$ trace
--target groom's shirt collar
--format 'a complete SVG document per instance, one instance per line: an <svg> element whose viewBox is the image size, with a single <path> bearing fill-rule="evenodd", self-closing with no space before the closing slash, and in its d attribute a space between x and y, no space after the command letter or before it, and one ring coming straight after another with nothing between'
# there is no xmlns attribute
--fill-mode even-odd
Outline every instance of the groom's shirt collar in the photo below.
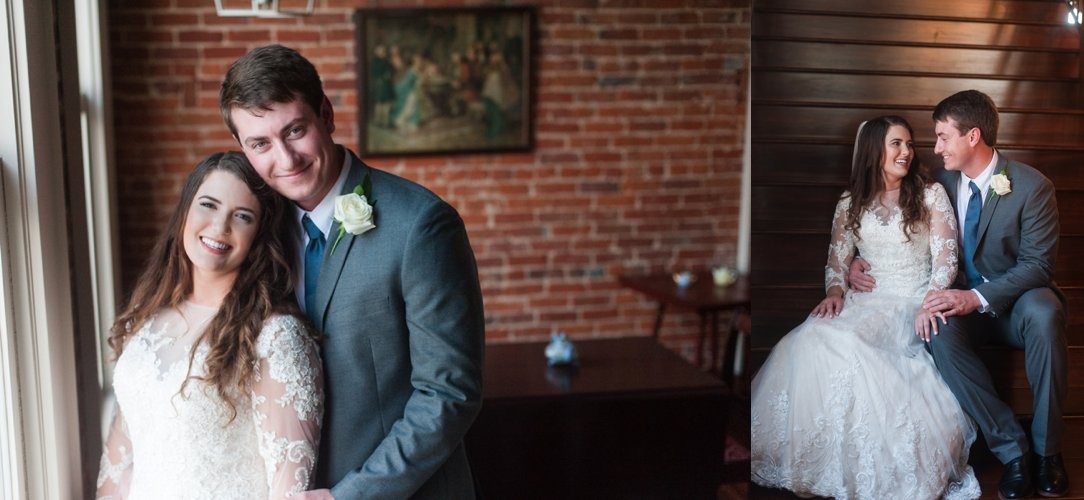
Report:
<svg viewBox="0 0 1084 500"><path fill-rule="evenodd" d="M962 231L964 226L964 221L962 220L966 213L968 201L970 197L970 192L969 183L974 181L980 192L981 199L985 201L990 188L991 181L994 170L999 160L999 153L995 150L989 163L976 178L972 179L961 172L957 188L957 213L961 215L958 225L959 230Z"/></svg>
<svg viewBox="0 0 1084 500"><path fill-rule="evenodd" d="M338 177L332 187L316 207L311 211L306 211L295 205L296 219L300 230L302 217L307 214L310 218L324 234L326 239L330 232L333 221L335 198L340 195L347 179L351 162L351 155L344 150L342 166ZM302 229L301 248L304 249L308 242L307 234Z"/></svg>

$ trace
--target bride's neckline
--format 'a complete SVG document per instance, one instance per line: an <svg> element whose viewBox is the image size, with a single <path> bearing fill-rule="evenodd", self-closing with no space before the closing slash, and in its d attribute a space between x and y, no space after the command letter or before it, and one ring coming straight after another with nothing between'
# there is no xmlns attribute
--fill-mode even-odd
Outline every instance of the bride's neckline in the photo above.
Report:
<svg viewBox="0 0 1084 500"><path fill-rule="evenodd" d="M207 311L217 311L220 307L220 305L209 305L203 304L196 302L191 299L186 299L183 303L183 305L197 309Z"/></svg>
<svg viewBox="0 0 1084 500"><path fill-rule="evenodd" d="M883 201L890 200L894 201L899 199L900 193L900 189L895 189L893 190L889 190L883 191L878 195L876 199Z"/></svg>

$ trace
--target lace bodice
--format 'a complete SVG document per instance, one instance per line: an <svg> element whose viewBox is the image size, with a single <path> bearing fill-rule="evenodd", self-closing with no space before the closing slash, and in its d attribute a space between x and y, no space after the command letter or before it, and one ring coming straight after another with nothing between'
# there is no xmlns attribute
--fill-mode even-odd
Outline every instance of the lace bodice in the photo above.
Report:
<svg viewBox="0 0 1084 500"><path fill-rule="evenodd" d="M930 225L907 239L902 226L902 214L898 201L899 190L885 193L880 202L863 211L858 239L853 231L846 229L851 197L845 192L835 208L828 262L825 269L825 289L837 286L847 289L846 274L856 250L871 266L870 274L877 280L874 292L910 297L923 297L927 291L945 289L951 286L957 271L956 223L951 203L941 184L933 183L924 190L924 202L930 214Z"/></svg>
<svg viewBox="0 0 1084 500"><path fill-rule="evenodd" d="M193 499L202 498L235 499L262 498L283 498L308 488L315 463L323 409L321 366L316 345L298 319L291 316L279 316L268 319L257 340L258 363L251 389L245 393L232 389L237 412L235 417L214 388L199 380L190 380L183 394L178 392L189 371L189 352L197 349L190 375L201 375L208 350L205 344L192 346L218 309L186 303L178 309L163 310L151 319L130 339L114 370L114 386L118 408L106 442L97 485L99 498Z"/></svg>

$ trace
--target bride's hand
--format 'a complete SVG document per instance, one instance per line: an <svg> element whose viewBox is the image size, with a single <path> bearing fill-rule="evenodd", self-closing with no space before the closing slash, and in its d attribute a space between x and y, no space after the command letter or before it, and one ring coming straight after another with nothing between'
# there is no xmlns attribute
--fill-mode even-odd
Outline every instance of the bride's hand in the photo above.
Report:
<svg viewBox="0 0 1084 500"><path fill-rule="evenodd" d="M838 316L842 310L843 306L843 295L830 293L812 310L811 316L819 317L822 318L826 316L833 318Z"/></svg>
<svg viewBox="0 0 1084 500"><path fill-rule="evenodd" d="M939 329L938 320L947 325L947 321L942 313L933 313L921 308L916 313L914 323L915 332L917 336L925 342L930 342L931 336L939 335Z"/></svg>

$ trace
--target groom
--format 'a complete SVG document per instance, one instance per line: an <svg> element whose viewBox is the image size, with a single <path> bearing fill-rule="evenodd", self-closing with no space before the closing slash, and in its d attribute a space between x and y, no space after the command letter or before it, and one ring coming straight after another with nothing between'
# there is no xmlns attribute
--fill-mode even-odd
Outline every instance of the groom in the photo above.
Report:
<svg viewBox="0 0 1084 500"><path fill-rule="evenodd" d="M951 317L929 344L938 369L966 412L975 420L994 454L1005 465L998 493L1002 499L1027 498L1037 489L1043 497L1065 496L1070 486L1061 455L1063 430L1062 409L1067 390L1066 301L1053 280L1059 233L1058 216L1053 184L1033 167L1002 157L995 148L999 120L997 108L988 96L973 89L952 95L939 103L933 112L936 139L935 154L942 156L945 169L936 173L956 209L962 251L956 289L929 293L922 307ZM1010 408L997 395L990 375L975 348L992 341L1024 350L1027 375L1034 397L1031 443ZM853 264L850 275L857 290L871 289L873 280Z"/></svg>
<svg viewBox="0 0 1084 500"><path fill-rule="evenodd" d="M294 498L468 499L476 496L462 440L480 409L484 326L483 308L475 261L462 219L451 206L418 184L367 166L350 151L333 142L334 114L315 67L295 50L275 45L255 49L232 64L220 89L220 108L227 126L260 176L274 189L294 202L302 256L297 294L309 317L322 334L325 387L325 412L314 484L322 488ZM363 187L365 200L347 195L342 225L333 217L339 196L354 193L356 187Z"/></svg>

